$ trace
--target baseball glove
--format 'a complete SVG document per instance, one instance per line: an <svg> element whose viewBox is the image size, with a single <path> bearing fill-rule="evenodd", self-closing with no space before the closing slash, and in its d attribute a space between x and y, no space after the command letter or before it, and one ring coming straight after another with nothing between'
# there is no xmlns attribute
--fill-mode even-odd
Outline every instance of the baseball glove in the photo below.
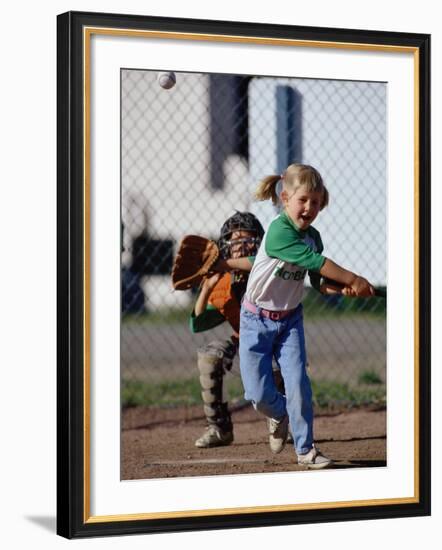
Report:
<svg viewBox="0 0 442 550"><path fill-rule="evenodd" d="M185 290L199 285L204 277L215 272L212 268L219 258L219 249L216 242L200 236L192 235L188 235L183 238L180 244L175 258L173 263L172 274L172 282L174 290Z"/></svg>

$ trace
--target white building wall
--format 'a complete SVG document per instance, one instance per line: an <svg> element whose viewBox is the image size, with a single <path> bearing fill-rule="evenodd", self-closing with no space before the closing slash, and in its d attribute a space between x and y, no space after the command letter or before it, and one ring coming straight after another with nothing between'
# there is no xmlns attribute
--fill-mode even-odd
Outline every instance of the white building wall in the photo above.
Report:
<svg viewBox="0 0 442 550"><path fill-rule="evenodd" d="M130 265L130 241L146 228L152 238L179 241L187 233L216 237L225 218L233 214L235 209L255 211L265 227L277 211L269 204L254 202L253 193L259 180L267 174L280 172L288 162L299 161L314 165L321 173L330 192L330 205L319 217L315 225L322 233L327 256L349 268L363 274L376 284L386 284L386 84L378 83L254 77L249 84L249 162L233 153L224 160L224 185L217 189L211 181L211 122L210 109L226 109L221 97L218 104L210 105L209 75L177 73L177 85L169 91L161 89L156 80L157 72L125 69L122 73L122 216L125 226L123 264ZM144 277L143 282L150 308L188 303L189 293L171 292L169 277ZM295 95L296 118L292 112L284 113L284 102L277 101L277 90L283 87L291 89ZM284 137L289 126L294 126L294 134L288 142Z"/></svg>

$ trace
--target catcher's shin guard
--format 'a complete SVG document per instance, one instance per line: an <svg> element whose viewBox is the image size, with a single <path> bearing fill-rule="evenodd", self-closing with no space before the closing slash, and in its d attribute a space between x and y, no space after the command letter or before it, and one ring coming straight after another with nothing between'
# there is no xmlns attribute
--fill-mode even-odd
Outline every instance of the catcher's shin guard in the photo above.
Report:
<svg viewBox="0 0 442 550"><path fill-rule="evenodd" d="M223 432L231 432L233 428L227 403L223 399L223 378L226 370L230 370L236 350L236 347L229 341L224 342L220 341L215 341L204 347L198 349L198 367L200 375L200 381L202 389L202 397L204 405L204 411L208 424L216 426Z"/></svg>

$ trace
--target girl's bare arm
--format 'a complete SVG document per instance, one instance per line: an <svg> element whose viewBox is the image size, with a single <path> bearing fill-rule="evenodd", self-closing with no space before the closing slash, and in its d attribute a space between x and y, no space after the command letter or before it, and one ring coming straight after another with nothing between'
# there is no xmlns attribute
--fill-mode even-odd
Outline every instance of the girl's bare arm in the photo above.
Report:
<svg viewBox="0 0 442 550"><path fill-rule="evenodd" d="M343 268L331 260L327 258L320 270L320 274L325 277L336 281L343 284L346 288L342 293L350 295L361 296L370 296L374 295L374 288L366 279L354 273ZM332 293L332 286L326 291Z"/></svg>

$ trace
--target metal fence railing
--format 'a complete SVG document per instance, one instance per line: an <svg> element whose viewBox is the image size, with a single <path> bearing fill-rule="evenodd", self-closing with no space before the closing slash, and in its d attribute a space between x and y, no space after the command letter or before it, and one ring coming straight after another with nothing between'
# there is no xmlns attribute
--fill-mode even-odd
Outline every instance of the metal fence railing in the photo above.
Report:
<svg viewBox="0 0 442 550"><path fill-rule="evenodd" d="M276 212L270 204L254 203L253 192L259 180L267 174L278 173L294 160L314 165L321 173L330 193L330 204L319 216L315 226L321 231L327 256L366 277L376 285L386 286L386 83L178 73L177 84L168 91L158 85L156 71L122 70L121 77L122 268L122 301L121 364L124 402L151 402L152 387L157 394L164 383L186 384L197 378L196 349L204 342L231 334L226 323L207 333L192 334L187 323L195 298L195 291L171 292L170 271L177 244L185 234L197 234L216 239L224 220L237 210L254 212L265 227ZM376 384L384 389L386 365L386 307L384 299L325 298L307 287L305 303L305 324L310 374L314 382L343 384L353 387ZM236 383L240 384L237 366L233 370Z"/></svg>

